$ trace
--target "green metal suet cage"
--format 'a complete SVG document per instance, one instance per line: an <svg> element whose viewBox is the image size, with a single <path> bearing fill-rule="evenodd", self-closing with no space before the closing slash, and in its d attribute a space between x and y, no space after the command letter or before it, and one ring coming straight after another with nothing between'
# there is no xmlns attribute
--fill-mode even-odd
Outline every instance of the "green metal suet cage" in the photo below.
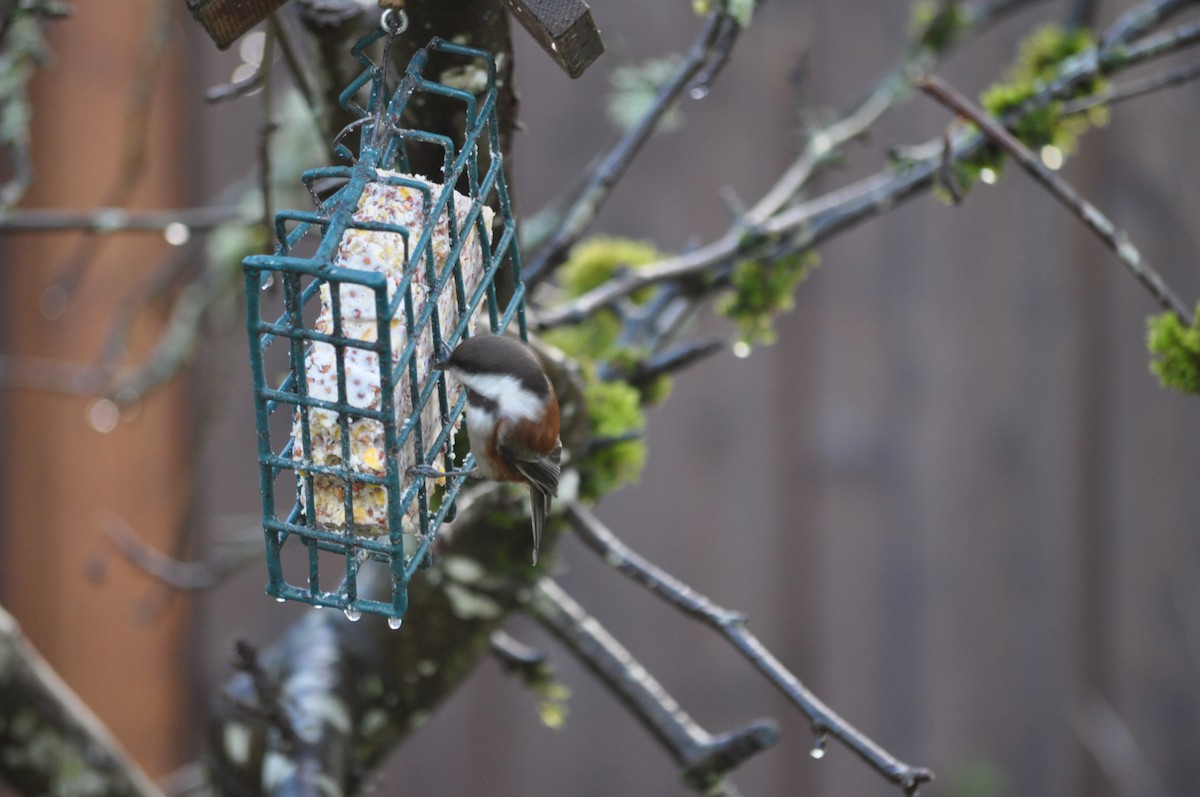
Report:
<svg viewBox="0 0 1200 797"><path fill-rule="evenodd" d="M407 609L409 579L431 561L431 545L441 524L450 517L465 476L452 476L440 484L406 474L408 464L441 464L454 471L452 439L465 402L430 365L469 333L475 316L485 316L491 332L502 333L515 320L522 339L526 335L516 231L502 169L497 112L496 64L489 53L436 38L415 53L392 91L388 88L386 47L377 65L366 53L387 33L383 29L359 41L353 52L365 69L341 94L341 105L355 115L360 144L357 158L335 141L335 152L351 164L310 170L300 176L317 203L316 211L283 210L275 216L275 253L246 257L244 266L269 592L275 598L343 609L352 620L367 612L386 616L396 628ZM402 127L400 119L410 103L428 101L433 94L461 104L463 138ZM441 154L441 184L408 173L413 147ZM501 268L511 268L515 287L502 308L494 281ZM359 578L370 571L391 588L363 595ZM316 186L343 182L333 195L319 201ZM438 59L438 81L425 77L432 56ZM380 265L379 252L395 253L395 263ZM470 456L457 469L471 469Z"/></svg>

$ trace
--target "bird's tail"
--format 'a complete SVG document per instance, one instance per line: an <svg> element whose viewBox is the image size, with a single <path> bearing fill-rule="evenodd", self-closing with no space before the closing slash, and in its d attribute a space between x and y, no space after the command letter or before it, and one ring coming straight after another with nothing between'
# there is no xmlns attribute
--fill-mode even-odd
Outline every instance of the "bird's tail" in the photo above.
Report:
<svg viewBox="0 0 1200 797"><path fill-rule="evenodd" d="M534 485L530 483L529 488L531 503L533 538L532 564L536 565L545 522L549 511L551 496Z"/></svg>

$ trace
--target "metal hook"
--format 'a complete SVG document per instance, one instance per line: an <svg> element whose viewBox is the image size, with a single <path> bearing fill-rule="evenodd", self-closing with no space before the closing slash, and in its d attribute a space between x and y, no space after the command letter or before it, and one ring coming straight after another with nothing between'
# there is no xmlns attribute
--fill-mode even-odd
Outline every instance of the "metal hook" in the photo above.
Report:
<svg viewBox="0 0 1200 797"><path fill-rule="evenodd" d="M388 8L383 11L381 18L381 28L390 36L394 36L402 33L407 30L409 23L408 15L405 9L401 8Z"/></svg>

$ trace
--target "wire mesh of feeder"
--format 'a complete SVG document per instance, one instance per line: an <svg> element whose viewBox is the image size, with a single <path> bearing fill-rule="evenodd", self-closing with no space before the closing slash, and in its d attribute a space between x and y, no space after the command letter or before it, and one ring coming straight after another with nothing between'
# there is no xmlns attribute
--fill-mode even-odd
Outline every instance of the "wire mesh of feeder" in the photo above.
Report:
<svg viewBox="0 0 1200 797"><path fill-rule="evenodd" d="M397 628L407 608L409 579L430 561L431 545L441 524L451 518L462 476L435 483L406 475L410 466L424 463L469 470L471 459L455 464L453 440L466 397L430 366L478 325L498 334L514 323L525 338L524 297L514 221L502 170L497 109L496 64L489 53L436 38L415 53L393 89L388 86L385 30L363 38L352 50L365 69L343 92L339 102L357 118L346 130L360 138L357 159L340 143L334 151L350 164L308 170L300 178L319 205L313 211L283 210L275 216L276 247L272 254L246 257L244 266L269 592L274 598L340 608L353 620L365 612L383 615ZM460 105L461 137L401 126L406 107L435 99ZM441 160L440 183L412 174L413 162L432 154ZM504 301L497 295L496 274L511 268L514 287ZM331 184L340 186L322 201L318 189ZM367 53L384 44L378 65Z"/></svg>

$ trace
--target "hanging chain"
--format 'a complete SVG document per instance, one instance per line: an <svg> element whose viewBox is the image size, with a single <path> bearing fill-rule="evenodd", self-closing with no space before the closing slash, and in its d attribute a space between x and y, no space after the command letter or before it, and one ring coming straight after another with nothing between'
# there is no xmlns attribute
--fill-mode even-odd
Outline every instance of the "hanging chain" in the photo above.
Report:
<svg viewBox="0 0 1200 797"><path fill-rule="evenodd" d="M406 0L378 0L382 10L380 24L387 37L385 41L380 64L381 71L385 75L390 59L390 50L395 37L406 31L409 25L409 18L404 7Z"/></svg>

